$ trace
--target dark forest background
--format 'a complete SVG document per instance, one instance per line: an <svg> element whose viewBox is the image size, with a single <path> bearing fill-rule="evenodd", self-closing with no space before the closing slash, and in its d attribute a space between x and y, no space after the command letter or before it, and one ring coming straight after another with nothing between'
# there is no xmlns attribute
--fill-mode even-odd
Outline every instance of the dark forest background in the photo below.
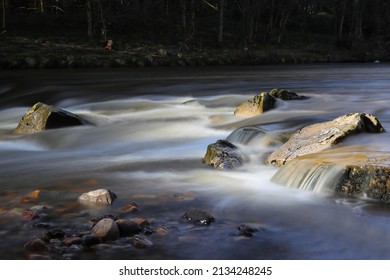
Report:
<svg viewBox="0 0 390 280"><path fill-rule="evenodd" d="M347 48L358 47L362 44L368 44L374 47L386 47L390 39L390 1L386 0L188 0L1 0L2 29L13 34L28 34L36 36L70 36L100 40L112 38L141 41L149 41L164 44L181 44L184 48L199 47L237 47L252 48L266 44L291 46L304 44L333 45Z"/></svg>
<svg viewBox="0 0 390 280"><path fill-rule="evenodd" d="M259 57L253 63L317 62L390 60L390 0L0 0L1 23L0 30L0 45L4 54L2 60L11 60L9 53L21 60L21 54L16 52L14 46L21 50L26 38L35 40L36 45L29 44L28 50L34 49L48 51L55 45L47 42L74 43L82 51L84 45L104 47L108 40L114 41L114 49L133 54L143 47L142 63L150 64L150 55L156 56L156 52L163 48L163 54L170 50L180 57L184 53L198 52L208 50L208 54L199 54L201 62L193 59L189 62L178 61L179 64L203 64L204 57L215 58L211 63L247 63L247 57ZM227 50L238 50L245 54L233 53ZM58 49L57 53L65 52L69 49ZM11 62L7 62L3 68L7 68ZM119 64L128 65L128 61ZM140 64L133 59L133 64ZM223 56L228 59L222 60Z"/></svg>

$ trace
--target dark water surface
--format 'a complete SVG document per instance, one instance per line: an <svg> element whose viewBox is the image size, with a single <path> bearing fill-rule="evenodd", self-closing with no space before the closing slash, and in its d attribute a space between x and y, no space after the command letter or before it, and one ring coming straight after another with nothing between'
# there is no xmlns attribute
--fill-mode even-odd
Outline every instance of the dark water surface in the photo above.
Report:
<svg viewBox="0 0 390 280"><path fill-rule="evenodd" d="M168 233L162 237L155 233L149 236L154 245L146 249L136 249L130 245L128 238L97 246L77 257L89 259L390 259L390 205L359 198L345 197L334 194L332 188L338 171L328 171L320 186L293 188L270 182L277 169L263 164L266 154L277 148L266 145L266 134L256 132L246 136L241 132L230 135L237 128L252 125L270 132L288 132L310 123L328 120L350 112L374 113L386 130L390 131L390 64L343 64L339 65L319 65L201 68L171 68L141 69L9 71L0 74L0 259L23 259L28 257L22 246L33 236L38 236L46 230L20 218L22 210L37 205L45 205L51 209L41 222L50 227L77 231L88 230L90 217L108 214L119 215L121 206L134 201L141 207L137 213L126 214L124 218L141 217L150 220L153 228L164 227ZM23 136L10 135L27 108L39 101L52 104L80 115L93 122L96 126L59 129ZM277 109L251 119L234 116L233 111L238 104L261 91L267 91L275 87L289 89L311 97L302 101L279 102ZM227 137L241 147L250 160L246 165L233 171L224 172L203 166L202 161L207 145ZM83 193L98 188L108 188L119 196L111 207L95 207L78 204L77 197ZM390 151L388 132L378 135L361 135L349 138L342 146L359 145L379 151ZM196 226L182 220L180 216L190 208L199 208L210 212L217 221L209 226ZM241 224L247 224L257 229L252 238L239 236L237 227ZM20 202L23 196L37 189L44 195L37 200Z"/></svg>

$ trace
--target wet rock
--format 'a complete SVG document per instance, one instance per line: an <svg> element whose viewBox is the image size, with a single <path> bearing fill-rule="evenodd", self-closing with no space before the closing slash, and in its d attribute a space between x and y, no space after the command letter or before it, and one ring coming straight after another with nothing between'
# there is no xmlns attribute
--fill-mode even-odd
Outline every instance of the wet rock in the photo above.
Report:
<svg viewBox="0 0 390 280"><path fill-rule="evenodd" d="M388 202L390 201L390 152L377 152L366 149L361 146L348 146L308 155L296 158L288 162L277 171L271 180L276 183L297 188L303 188L308 190L326 188L326 190L335 191L343 194L373 199Z"/></svg>
<svg viewBox="0 0 390 280"><path fill-rule="evenodd" d="M118 239L120 237L120 233L119 228L116 222L112 219L108 218L105 218L101 220L92 228L91 233L105 241L109 241Z"/></svg>
<svg viewBox="0 0 390 280"><path fill-rule="evenodd" d="M263 113L274 108L276 102L275 98L268 93L266 92L262 92L252 98L251 98L246 101L245 101L238 106L234 112L235 115L245 117L252 117Z"/></svg>
<svg viewBox="0 0 390 280"><path fill-rule="evenodd" d="M271 96L277 99L286 100L301 100L309 98L307 96L299 95L296 93L288 90L273 88L269 93Z"/></svg>
<svg viewBox="0 0 390 280"><path fill-rule="evenodd" d="M105 189L96 189L98 190L91 191L87 193L83 193L78 199L82 202L95 204L110 205L111 205L116 196L113 192L110 191Z"/></svg>
<svg viewBox="0 0 390 280"><path fill-rule="evenodd" d="M130 213L137 212L139 209L139 207L137 203L133 202L130 203L121 207L120 210L123 213Z"/></svg>
<svg viewBox="0 0 390 280"><path fill-rule="evenodd" d="M28 257L29 260L52 260L52 256L51 258L49 255L33 254L29 254Z"/></svg>
<svg viewBox="0 0 390 280"><path fill-rule="evenodd" d="M76 244L78 244L78 245L83 243L83 241L81 237L75 236L73 237L69 237L64 239L62 242L64 245L69 246Z"/></svg>
<svg viewBox="0 0 390 280"><path fill-rule="evenodd" d="M378 120L373 115L362 113L351 113L339 117L331 121L310 125L299 130L293 134L287 142L269 156L267 160L269 164L277 166L283 165L288 161L304 155L316 153L330 148L340 142L347 137L351 135L363 132L368 132L377 133L384 132L384 129Z"/></svg>
<svg viewBox="0 0 390 280"><path fill-rule="evenodd" d="M140 235L134 235L134 236L130 238L130 244L136 248L147 248L153 246L153 242L151 240L144 236Z"/></svg>
<svg viewBox="0 0 390 280"><path fill-rule="evenodd" d="M256 229L253 227L249 225L243 224L241 224L238 228L240 235L242 235L248 237L252 237L254 233L255 231L256 233Z"/></svg>
<svg viewBox="0 0 390 280"><path fill-rule="evenodd" d="M156 234L160 236L164 236L168 234L168 230L167 228L163 226L160 226L155 229Z"/></svg>
<svg viewBox="0 0 390 280"><path fill-rule="evenodd" d="M92 246L100 243L101 241L102 240L98 237L94 235L84 235L82 238L82 244L89 247L90 246Z"/></svg>
<svg viewBox="0 0 390 280"><path fill-rule="evenodd" d="M39 218L39 214L35 211L26 209L26 210L23 211L21 217L24 220L31 221Z"/></svg>
<svg viewBox="0 0 390 280"><path fill-rule="evenodd" d="M34 252L39 252L48 251L49 247L43 240L37 237L33 237L31 240L24 244L24 248L29 251Z"/></svg>
<svg viewBox="0 0 390 280"><path fill-rule="evenodd" d="M55 224L54 223L44 222L36 222L38 223L34 223L33 226L37 228L41 228L48 229L55 227Z"/></svg>
<svg viewBox="0 0 390 280"><path fill-rule="evenodd" d="M42 237L43 239L48 241L52 239L61 239L65 238L66 234L63 230L59 229L51 229L42 234Z"/></svg>
<svg viewBox="0 0 390 280"><path fill-rule="evenodd" d="M376 158L371 158L365 162L357 162L347 165L339 182L336 187L336 190L341 193L356 196L361 196L371 198L377 200L389 202L390 200L390 156L389 154L385 160L383 154Z"/></svg>
<svg viewBox="0 0 390 280"><path fill-rule="evenodd" d="M149 227L150 226L150 222L149 221L145 219L140 217L135 217L137 218L133 218L129 219L129 221L134 222L139 225L138 226L141 228L142 231L145 227Z"/></svg>
<svg viewBox="0 0 390 280"><path fill-rule="evenodd" d="M215 221L215 218L210 214L202 210L196 209L192 209L183 214L182 217L190 222L197 224L204 225L208 225Z"/></svg>
<svg viewBox="0 0 390 280"><path fill-rule="evenodd" d="M115 222L118 224L118 225L121 237L122 236L131 236L140 233L142 230L142 228L140 228L139 224L133 221L125 219L120 219Z"/></svg>
<svg viewBox="0 0 390 280"><path fill-rule="evenodd" d="M241 166L244 162L244 157L235 145L226 140L218 140L217 142L212 144L208 145L206 153L203 159L204 164L213 166L214 168L221 169L232 169Z"/></svg>
<svg viewBox="0 0 390 280"><path fill-rule="evenodd" d="M14 130L13 133L18 134L29 134L49 129L61 128L65 127L92 124L90 122L74 114L64 110L57 108L53 106L38 102L27 111L20 121L18 125Z"/></svg>

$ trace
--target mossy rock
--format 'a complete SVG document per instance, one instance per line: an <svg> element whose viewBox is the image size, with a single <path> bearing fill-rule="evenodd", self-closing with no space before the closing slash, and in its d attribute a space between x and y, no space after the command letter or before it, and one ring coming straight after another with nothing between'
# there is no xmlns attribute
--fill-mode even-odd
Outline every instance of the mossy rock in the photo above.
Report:
<svg viewBox="0 0 390 280"><path fill-rule="evenodd" d="M221 169L232 169L238 167L242 165L244 161L244 159L242 155L236 146L226 140L218 140L217 142L212 144L208 145L206 153L202 161L207 165L213 166L214 168Z"/></svg>
<svg viewBox="0 0 390 280"><path fill-rule="evenodd" d="M270 94L266 92L262 92L252 98L245 101L238 106L234 112L235 115L246 117L252 117L263 113L274 108L276 102L275 98L270 95Z"/></svg>
<svg viewBox="0 0 390 280"><path fill-rule="evenodd" d="M67 111L57 108L53 106L38 102L29 109L27 111L20 121L18 125L14 130L13 133L18 134L29 134L41 131L48 129L53 129L67 127L71 126L88 125L92 124L87 120Z"/></svg>

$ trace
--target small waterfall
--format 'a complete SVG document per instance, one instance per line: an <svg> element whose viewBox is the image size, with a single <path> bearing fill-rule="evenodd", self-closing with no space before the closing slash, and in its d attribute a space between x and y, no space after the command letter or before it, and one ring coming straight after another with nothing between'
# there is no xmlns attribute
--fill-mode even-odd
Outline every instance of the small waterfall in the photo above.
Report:
<svg viewBox="0 0 390 280"><path fill-rule="evenodd" d="M296 159L289 162L278 170L271 179L275 183L302 190L311 191L328 194L333 192L345 169L343 165L333 163L321 162L322 161L317 162L312 160L304 159Z"/></svg>
<svg viewBox="0 0 390 280"><path fill-rule="evenodd" d="M254 139L265 134L265 131L260 128L253 126L248 126L246 127L242 127L235 130L225 139L229 141L230 142L240 144L247 144Z"/></svg>

